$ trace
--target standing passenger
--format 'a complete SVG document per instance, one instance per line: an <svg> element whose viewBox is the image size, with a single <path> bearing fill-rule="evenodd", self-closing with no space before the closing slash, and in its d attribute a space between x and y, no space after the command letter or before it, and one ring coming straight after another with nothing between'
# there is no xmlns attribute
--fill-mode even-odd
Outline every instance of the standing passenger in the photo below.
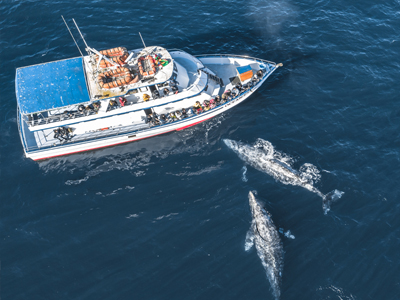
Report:
<svg viewBox="0 0 400 300"><path fill-rule="evenodd" d="M119 101L121 106L123 107L127 104L127 100L125 98L121 97L119 97Z"/></svg>

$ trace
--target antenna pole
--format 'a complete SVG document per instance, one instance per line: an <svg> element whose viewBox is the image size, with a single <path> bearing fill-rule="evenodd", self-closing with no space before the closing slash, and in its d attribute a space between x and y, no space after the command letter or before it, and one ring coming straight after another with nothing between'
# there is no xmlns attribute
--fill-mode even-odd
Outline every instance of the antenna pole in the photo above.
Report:
<svg viewBox="0 0 400 300"><path fill-rule="evenodd" d="M73 17L72 19L77 29L81 36L81 37L83 40L87 48L89 48L89 47L86 42L79 28L74 19Z"/></svg>
<svg viewBox="0 0 400 300"><path fill-rule="evenodd" d="M90 55L91 53L91 52L96 54L100 57L99 60L97 67L98 68L101 59L105 59L107 61L111 64L115 66L117 66L119 65L115 62L111 60L104 55L99 52L95 49L88 46L77 24L74 19L72 19L84 42L86 46L86 49L85 49Z"/></svg>
<svg viewBox="0 0 400 300"><path fill-rule="evenodd" d="M68 30L71 35L71 36L73 39L81 55L82 57L83 55L73 35L72 36L72 31L71 33L70 29L67 24L63 16L61 15L62 18Z"/></svg>
<svg viewBox="0 0 400 300"><path fill-rule="evenodd" d="M146 46L140 32L139 33L140 37L144 46L145 49L146 47Z"/></svg>

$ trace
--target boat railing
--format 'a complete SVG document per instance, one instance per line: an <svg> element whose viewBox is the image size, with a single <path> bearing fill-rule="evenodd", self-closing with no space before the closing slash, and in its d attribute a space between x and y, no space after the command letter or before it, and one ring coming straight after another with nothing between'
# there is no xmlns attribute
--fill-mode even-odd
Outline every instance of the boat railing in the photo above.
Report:
<svg viewBox="0 0 400 300"><path fill-rule="evenodd" d="M83 104L81 103L69 107L69 110L66 110L65 107L61 109L55 109L51 111L34 113L32 114L28 114L23 116L24 121L31 126L43 125L51 123L56 122L83 117L91 115L97 114L98 109L86 109L82 112L78 111L78 107ZM89 103L85 108L90 106L93 103Z"/></svg>
<svg viewBox="0 0 400 300"><path fill-rule="evenodd" d="M200 55L195 55L195 57L224 57L228 58L232 57L241 58L252 59L258 61L260 61L271 64L275 66L277 64L274 62L263 59L253 57L245 55L229 54L202 54Z"/></svg>
<svg viewBox="0 0 400 300"><path fill-rule="evenodd" d="M26 151L28 152L47 149L61 146L65 146L77 143L83 143L88 141L92 142L104 138L109 138L124 134L130 133L134 134L138 131L150 128L150 124L142 123L144 124L138 124L124 127L120 128L105 128L88 132L81 136L76 136L72 135L70 139L62 141L58 141L50 145L40 146L27 146Z"/></svg>

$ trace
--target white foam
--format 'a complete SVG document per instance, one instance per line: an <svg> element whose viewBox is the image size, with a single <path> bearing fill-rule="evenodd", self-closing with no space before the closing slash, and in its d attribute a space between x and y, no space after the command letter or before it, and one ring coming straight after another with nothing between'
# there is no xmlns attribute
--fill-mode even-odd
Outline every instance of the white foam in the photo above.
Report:
<svg viewBox="0 0 400 300"><path fill-rule="evenodd" d="M246 166L243 166L242 170L243 172L242 176L242 180L243 182L247 182L248 180L246 176L247 168Z"/></svg>

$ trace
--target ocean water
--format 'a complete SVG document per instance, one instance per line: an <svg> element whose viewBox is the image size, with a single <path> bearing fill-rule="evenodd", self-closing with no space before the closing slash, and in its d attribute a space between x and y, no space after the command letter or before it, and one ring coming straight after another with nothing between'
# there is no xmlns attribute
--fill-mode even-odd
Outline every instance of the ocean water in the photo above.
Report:
<svg viewBox="0 0 400 300"><path fill-rule="evenodd" d="M244 241L251 219L247 195L253 189L278 228L293 235L294 239L281 236L285 253L280 299L400 299L400 33L400 1L292 1L288 0L250 1L8 1L0 3L0 131L0 160L1 164L0 219L1 299L273 299L269 283L256 252L244 250ZM132 49L141 47L140 32L147 44L182 49L193 54L231 53L257 57L283 63L264 85L245 102L220 116L189 129L134 143L37 163L24 157L16 123L15 68L78 56L78 51L62 21L61 14L72 25L71 18L75 18L89 45L99 50L122 46ZM335 189L345 192L327 214L323 213L320 197L298 186L286 185L244 163L221 141L226 138L253 145L260 137L289 157L295 170L308 162L319 170L320 178L314 184L323 194Z"/></svg>

